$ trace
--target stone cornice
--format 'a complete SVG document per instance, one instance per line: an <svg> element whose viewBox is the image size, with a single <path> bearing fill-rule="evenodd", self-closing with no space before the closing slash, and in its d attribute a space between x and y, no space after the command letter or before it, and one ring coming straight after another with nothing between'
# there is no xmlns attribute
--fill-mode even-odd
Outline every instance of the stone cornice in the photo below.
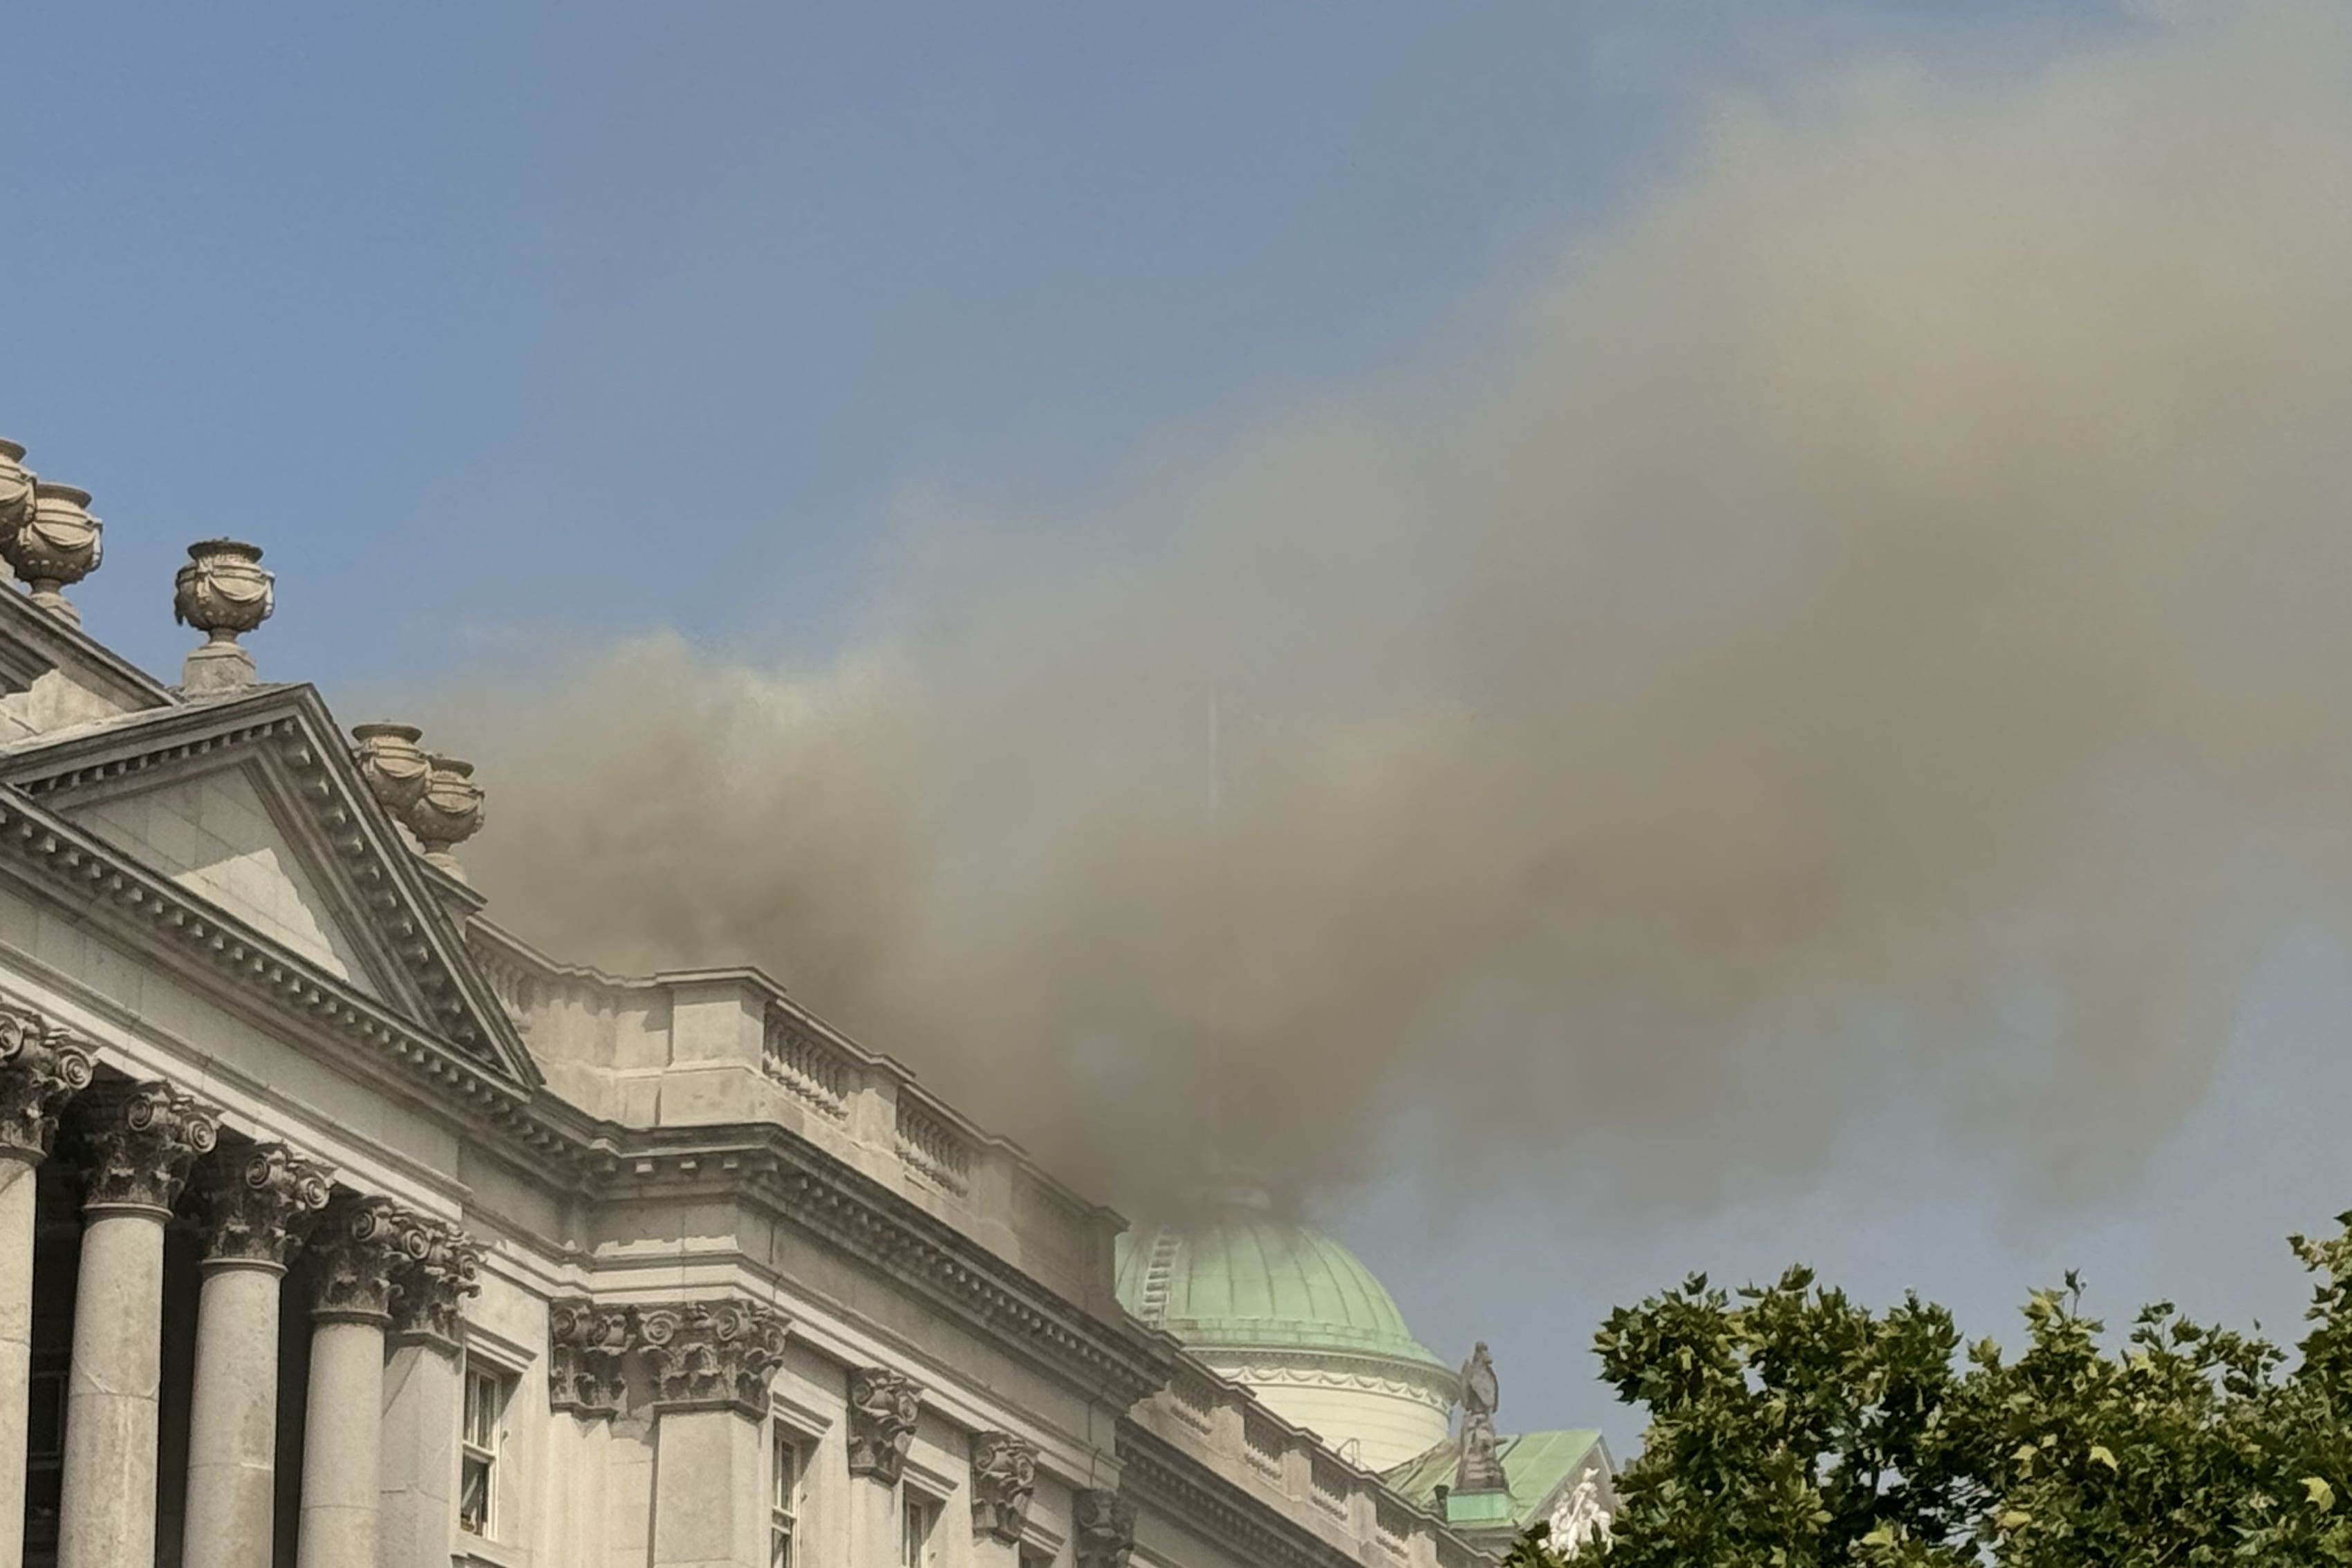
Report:
<svg viewBox="0 0 2352 1568"><path fill-rule="evenodd" d="M120 791L146 773L243 754L265 753L291 785L282 793L291 813L303 819L321 860L336 868L356 891L361 937L436 1034L527 1086L539 1080L514 1027L480 974L420 861L376 803L348 755L348 743L311 687L260 688L247 695L137 714L14 747L0 756L0 775L32 800L68 799Z"/></svg>
<svg viewBox="0 0 2352 1568"><path fill-rule="evenodd" d="M1181 1520L1188 1528L1204 1534L1241 1560L1276 1568L1361 1568L1356 1553L1297 1524L1240 1486L1129 1419L1122 1418L1118 1426L1117 1450L1121 1465L1122 1489L1136 1499ZM1487 1561L1482 1553L1464 1548L1476 1561Z"/></svg>
<svg viewBox="0 0 2352 1568"><path fill-rule="evenodd" d="M961 1231L867 1175L782 1128L762 1125L621 1132L592 1163L589 1185L594 1196L731 1194L751 1197L775 1216L809 1231L951 1312L975 1329L1088 1394L1127 1407L1161 1386L1173 1374L1179 1352L1174 1340L1125 1320L1114 1322L1095 1317Z"/></svg>
<svg viewBox="0 0 2352 1568"><path fill-rule="evenodd" d="M337 1047L347 1060L367 1073L404 1080L427 1098L513 1142L525 1161L562 1168L583 1152L589 1119L527 1089L139 863L50 810L0 786L0 866L12 866L105 929L245 1000L256 1011L308 1041Z"/></svg>

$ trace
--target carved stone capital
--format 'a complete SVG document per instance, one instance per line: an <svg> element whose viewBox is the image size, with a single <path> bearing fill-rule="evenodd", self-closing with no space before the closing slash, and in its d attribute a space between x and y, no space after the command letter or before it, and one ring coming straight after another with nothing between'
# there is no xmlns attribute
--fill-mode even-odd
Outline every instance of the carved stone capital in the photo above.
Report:
<svg viewBox="0 0 2352 1568"><path fill-rule="evenodd" d="M974 1535L987 1536L1007 1544L1017 1544L1022 1537L1035 1485L1037 1447L1034 1443L1004 1432L976 1432L971 1439L971 1510Z"/></svg>
<svg viewBox="0 0 2352 1568"><path fill-rule="evenodd" d="M326 1167L296 1155L280 1144L259 1145L215 1162L205 1185L208 1212L205 1235L206 1264L250 1264L282 1268L331 1199L331 1176Z"/></svg>
<svg viewBox="0 0 2352 1568"><path fill-rule="evenodd" d="M770 1384L785 1350L789 1321L772 1309L734 1300L637 1308L633 1314L633 1341L642 1351L652 1379L656 1410L731 1409L757 1420L768 1416Z"/></svg>
<svg viewBox="0 0 2352 1568"><path fill-rule="evenodd" d="M422 1219L418 1222L426 1237L425 1252L395 1264L392 1276L389 1304L394 1339L455 1351L458 1344L458 1321L464 1300L479 1292L479 1265L486 1250L460 1229L438 1220Z"/></svg>
<svg viewBox="0 0 2352 1568"><path fill-rule="evenodd" d="M1074 1494L1074 1557L1076 1568L1127 1568L1135 1547L1136 1509L1111 1490L1082 1489Z"/></svg>
<svg viewBox="0 0 2352 1568"><path fill-rule="evenodd" d="M312 1266L312 1312L314 1321L352 1321L389 1324L393 1274L398 1268L422 1261L431 1251L432 1238L424 1218L383 1198L342 1196L332 1202L320 1218L308 1247Z"/></svg>
<svg viewBox="0 0 2352 1568"><path fill-rule="evenodd" d="M887 1368L869 1367L852 1370L848 1381L848 1466L851 1475L866 1477L886 1486L895 1486L900 1479L906 1456L920 1415L922 1388L906 1375Z"/></svg>
<svg viewBox="0 0 2352 1568"><path fill-rule="evenodd" d="M551 1409L570 1411L584 1419L611 1417L618 1413L625 1389L623 1363L633 1344L631 1316L626 1308L603 1306L577 1298L554 1300L549 1306L550 1350L549 1365Z"/></svg>
<svg viewBox="0 0 2352 1568"><path fill-rule="evenodd" d="M167 1216L196 1159L215 1147L218 1123L212 1110L161 1082L98 1086L82 1096L84 1123L92 1155L84 1210L134 1209Z"/></svg>
<svg viewBox="0 0 2352 1568"><path fill-rule="evenodd" d="M94 1071L89 1049L50 1027L37 1013L13 1007L0 1006L0 1156L36 1163L47 1157L59 1112L67 1100L89 1087Z"/></svg>

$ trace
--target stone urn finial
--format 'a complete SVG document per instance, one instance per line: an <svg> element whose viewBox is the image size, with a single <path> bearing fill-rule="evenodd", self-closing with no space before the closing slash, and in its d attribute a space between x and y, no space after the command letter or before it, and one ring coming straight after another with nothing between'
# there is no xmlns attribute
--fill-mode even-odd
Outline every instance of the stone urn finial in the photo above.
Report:
<svg viewBox="0 0 2352 1568"><path fill-rule="evenodd" d="M417 727L388 721L354 725L352 757L376 800L396 819L405 821L427 787L432 764L418 742L423 731Z"/></svg>
<svg viewBox="0 0 2352 1568"><path fill-rule="evenodd" d="M259 566L263 552L259 546L219 538L189 545L190 561L175 576L174 619L207 634L207 642L189 654L184 663L183 689L191 693L234 689L253 684L257 675L253 658L236 638L264 622L274 610L274 574Z"/></svg>
<svg viewBox="0 0 2352 1568"><path fill-rule="evenodd" d="M419 797L405 818L432 864L463 881L465 873L449 851L478 831L484 821L485 791L473 778L474 763L438 754L428 755L429 773Z"/></svg>
<svg viewBox="0 0 2352 1568"><path fill-rule="evenodd" d="M30 586L32 602L72 624L79 625L79 612L63 596L62 588L81 580L99 566L102 556L102 523L85 510L91 500L90 493L69 485L35 480L29 511L14 530L0 533L0 552L17 576Z"/></svg>
<svg viewBox="0 0 2352 1568"><path fill-rule="evenodd" d="M36 476L21 463L27 450L22 444L0 437L0 535L14 534L30 517L33 510Z"/></svg>

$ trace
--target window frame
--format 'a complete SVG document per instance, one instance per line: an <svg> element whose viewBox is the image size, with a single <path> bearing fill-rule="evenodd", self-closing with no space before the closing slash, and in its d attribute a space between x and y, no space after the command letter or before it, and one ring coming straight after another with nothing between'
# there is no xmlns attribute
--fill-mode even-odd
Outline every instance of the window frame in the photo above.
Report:
<svg viewBox="0 0 2352 1568"><path fill-rule="evenodd" d="M938 1542L940 1526L946 1511L940 1500L903 1483L901 1489L901 1568L937 1568L939 1561ZM913 1527L918 1518L922 1521L919 1533Z"/></svg>
<svg viewBox="0 0 2352 1568"><path fill-rule="evenodd" d="M462 1538L491 1542L501 1540L506 1524L509 1442L507 1419L520 1382L519 1374L502 1362L467 1349L461 1361L457 1455L457 1484L452 1524ZM467 1524L467 1480L470 1466L480 1464L483 1479L483 1504L479 1528ZM486 1385L496 1392L495 1404L488 1415L488 1444L478 1443L478 1390Z"/></svg>
<svg viewBox="0 0 2352 1568"><path fill-rule="evenodd" d="M769 1562L772 1568L792 1568L804 1500L803 1489L805 1474L803 1455L804 1441L802 1434L772 1413L769 1422Z"/></svg>

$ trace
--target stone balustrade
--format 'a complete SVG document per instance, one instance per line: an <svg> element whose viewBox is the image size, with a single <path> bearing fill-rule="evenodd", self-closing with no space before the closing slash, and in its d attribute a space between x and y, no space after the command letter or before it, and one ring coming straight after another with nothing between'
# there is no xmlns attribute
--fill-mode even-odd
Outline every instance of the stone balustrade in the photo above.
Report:
<svg viewBox="0 0 2352 1568"><path fill-rule="evenodd" d="M1114 1310L1109 1261L1120 1217L1064 1189L1010 1141L986 1133L923 1087L903 1064L863 1048L805 1011L770 979L752 970L710 971L630 980L548 960L493 927L477 926L472 951L555 1087L599 1112L637 1126L732 1125L744 1120L746 1107L872 1175L1093 1311Z"/></svg>
<svg viewBox="0 0 2352 1568"><path fill-rule="evenodd" d="M1189 1360L1169 1384L1130 1413L1128 1425L1225 1477L1242 1478L1268 1500L1289 1505L1285 1511L1351 1562L1397 1563L1402 1568L1463 1568L1479 1561L1439 1521L1325 1446L1318 1435L1284 1419L1248 1390ZM1155 1468L1149 1455L1129 1453L1124 1437L1121 1456L1129 1462L1129 1475L1152 1476Z"/></svg>

